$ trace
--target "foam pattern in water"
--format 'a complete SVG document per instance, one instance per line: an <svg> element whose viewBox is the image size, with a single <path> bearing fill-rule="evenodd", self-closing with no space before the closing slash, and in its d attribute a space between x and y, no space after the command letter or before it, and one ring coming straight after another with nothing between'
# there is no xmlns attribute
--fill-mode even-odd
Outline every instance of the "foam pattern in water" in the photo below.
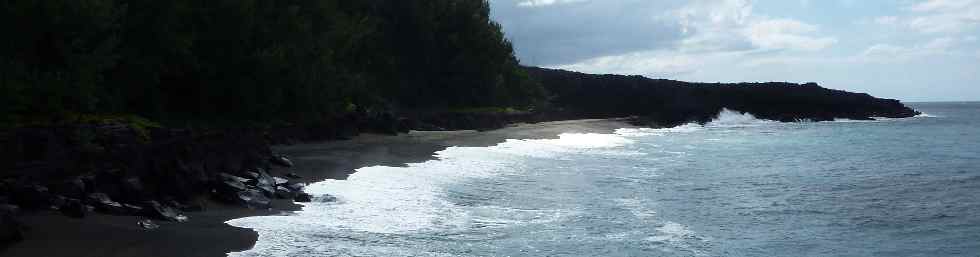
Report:
<svg viewBox="0 0 980 257"><path fill-rule="evenodd" d="M372 246L370 252L356 252L363 250L343 243L339 239L323 240L322 236L370 234L378 238L430 233L453 234L462 232L472 227L504 226L534 222L548 222L564 215L558 210L521 210L490 206L465 207L448 200L447 187L476 179L528 172L523 164L528 159L545 159L566 157L573 154L624 155L637 154L615 149L634 142L620 135L602 134L562 134L556 139L530 140L510 140L492 147L451 147L436 153L436 160L399 167L374 166L357 169L347 180L329 180L308 186L306 191L316 196L330 195L339 200L330 203L316 202L305 204L303 210L287 216L251 217L228 221L231 225L256 229L261 235L254 249L230 256L311 255L322 254L326 256L351 254L409 256L423 253L414 252L410 248ZM424 255L433 255L430 251Z"/></svg>

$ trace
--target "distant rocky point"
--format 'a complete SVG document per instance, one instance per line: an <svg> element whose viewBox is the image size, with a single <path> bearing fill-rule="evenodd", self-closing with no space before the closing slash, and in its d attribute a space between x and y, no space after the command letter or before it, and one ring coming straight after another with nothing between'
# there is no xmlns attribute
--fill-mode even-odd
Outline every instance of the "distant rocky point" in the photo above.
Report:
<svg viewBox="0 0 980 257"><path fill-rule="evenodd" d="M838 118L869 120L875 117L900 118L911 117L920 113L904 105L898 100L876 98L867 94L849 92L824 88L814 83L799 84L780 82L758 83L694 83L661 79L651 79L640 76L598 75L533 67L526 67L527 72L541 83L554 96L550 103L555 107L585 117L613 117L638 116L643 126L670 127L692 122L703 123L710 121L724 108L752 114L758 118L786 122L807 121L829 121Z"/></svg>

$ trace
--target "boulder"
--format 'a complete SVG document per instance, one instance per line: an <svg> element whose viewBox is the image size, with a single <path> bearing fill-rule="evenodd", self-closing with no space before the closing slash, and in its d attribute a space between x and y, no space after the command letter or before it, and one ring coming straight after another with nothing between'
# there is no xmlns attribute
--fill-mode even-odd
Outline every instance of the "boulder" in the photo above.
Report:
<svg viewBox="0 0 980 257"><path fill-rule="evenodd" d="M268 197L274 196L276 190L275 189L277 182L274 178L263 171L259 171L259 177L254 180L254 187L260 190Z"/></svg>
<svg viewBox="0 0 980 257"><path fill-rule="evenodd" d="M258 172L253 171L249 171L244 173L244 178L250 179L252 180L256 180L260 177L260 173Z"/></svg>
<svg viewBox="0 0 980 257"><path fill-rule="evenodd" d="M87 207L81 200L75 199L67 199L63 205L59 209L60 212L66 216L74 218L84 218L89 211Z"/></svg>
<svg viewBox="0 0 980 257"><path fill-rule="evenodd" d="M92 193L87 195L86 202L87 203L95 207L96 211L112 215L127 215L131 213L124 206L118 202L114 201L107 195L103 193Z"/></svg>
<svg viewBox="0 0 980 257"><path fill-rule="evenodd" d="M306 185L305 183L290 183L283 186L285 187L292 191L297 192L303 191Z"/></svg>
<svg viewBox="0 0 980 257"><path fill-rule="evenodd" d="M283 199L294 199L296 196L296 191L290 190L290 189L283 186L280 186L276 187L276 192L275 194L276 198Z"/></svg>
<svg viewBox="0 0 980 257"><path fill-rule="evenodd" d="M128 204L122 204L125 211L129 214L134 215L138 215L144 213L144 208L140 206L136 205Z"/></svg>
<svg viewBox="0 0 980 257"><path fill-rule="evenodd" d="M178 222L182 222L187 221L187 217L179 213L179 211L172 207L165 205L161 204L156 201L146 201L143 205L144 213L148 216L155 219L166 221Z"/></svg>
<svg viewBox="0 0 980 257"><path fill-rule="evenodd" d="M247 189L245 182L250 181L245 178L239 177L225 173L220 173L219 176L220 182L218 182L217 190L221 193L233 193L241 191Z"/></svg>
<svg viewBox="0 0 980 257"><path fill-rule="evenodd" d="M261 209L266 209L271 207L271 201L262 191L254 189L249 189L242 191L238 192L238 199L239 203L244 205L250 208Z"/></svg>
<svg viewBox="0 0 980 257"><path fill-rule="evenodd" d="M275 156L270 157L270 163L285 167L293 167L294 165L293 163L287 156L283 155L279 155Z"/></svg>
<svg viewBox="0 0 980 257"><path fill-rule="evenodd" d="M150 230L156 229L159 228L159 225L158 225L151 220L149 219L141 219L137 221L137 225L145 229Z"/></svg>
<svg viewBox="0 0 980 257"><path fill-rule="evenodd" d="M297 193L294 199L295 202L310 202L312 201L312 197L310 194L303 192L299 192L301 193Z"/></svg>
<svg viewBox="0 0 980 257"><path fill-rule="evenodd" d="M336 197L328 194L327 195L323 195L315 198L317 202L330 203L337 202L338 200Z"/></svg>
<svg viewBox="0 0 980 257"><path fill-rule="evenodd" d="M136 177L126 177L120 181L122 193L125 202L133 202L135 203L147 200L148 195L142 182L140 178Z"/></svg>
<svg viewBox="0 0 980 257"><path fill-rule="evenodd" d="M54 192L61 195L71 198L79 199L85 197L86 187L85 183L81 177L76 177L61 182L52 187Z"/></svg>
<svg viewBox="0 0 980 257"><path fill-rule="evenodd" d="M0 245L16 242L23 240L22 224L17 218L21 209L14 205L4 204L0 206Z"/></svg>
<svg viewBox="0 0 980 257"><path fill-rule="evenodd" d="M13 196L14 203L29 209L34 209L47 208L51 206L51 200L52 196L47 187L34 184L35 185L27 185L15 186Z"/></svg>
<svg viewBox="0 0 980 257"><path fill-rule="evenodd" d="M278 186L287 184L289 181L288 179L277 177L273 177L274 181L275 181L275 185L277 185Z"/></svg>

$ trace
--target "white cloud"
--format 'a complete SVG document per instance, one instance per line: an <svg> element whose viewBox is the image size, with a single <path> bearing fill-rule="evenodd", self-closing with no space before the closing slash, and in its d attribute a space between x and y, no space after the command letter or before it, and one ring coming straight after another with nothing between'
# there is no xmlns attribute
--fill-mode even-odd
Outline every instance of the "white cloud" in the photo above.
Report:
<svg viewBox="0 0 980 257"><path fill-rule="evenodd" d="M690 35L683 41L682 48L687 49L722 51L727 50L736 51L757 48L764 50L780 50L784 49L812 51L824 49L838 41L832 37L821 37L809 35L819 30L816 26L791 19L774 19L763 16L753 15L753 7L752 2L745 0L723 0L721 1L695 1L688 5L675 11L674 16L679 20L685 33Z"/></svg>
<svg viewBox="0 0 980 257"><path fill-rule="evenodd" d="M523 7L535 7L552 5L557 4L564 4L571 3L589 1L587 0L523 0L516 5Z"/></svg>
<svg viewBox="0 0 980 257"><path fill-rule="evenodd" d="M753 14L753 3L747 0L697 0L656 17L660 19L676 20L680 27L681 39L672 46L608 55L599 56L551 67L593 73L611 73L644 75L656 77L673 77L694 75L707 69L715 69L733 65L745 59L759 58L758 54L764 55L784 50L788 53L801 52L810 52L826 49L837 42L837 38L817 35L821 31L818 26L787 18L773 18Z"/></svg>
<svg viewBox="0 0 980 257"><path fill-rule="evenodd" d="M654 77L674 76L694 72L701 66L705 60L704 56L680 53L671 51L647 51L614 56L599 57L573 64L559 66L555 68L596 73L610 73L630 75L642 75Z"/></svg>
<svg viewBox="0 0 980 257"><path fill-rule="evenodd" d="M904 47L887 44L877 44L868 48L863 52L861 56L875 58L888 57L892 57L901 55L909 50Z"/></svg>
<svg viewBox="0 0 980 257"><path fill-rule="evenodd" d="M821 50L835 44L837 40L831 37L815 37L804 35L818 30L816 26L789 19L771 19L754 22L745 29L744 33L754 44L763 48L772 49L788 49L812 51Z"/></svg>
<svg viewBox="0 0 980 257"><path fill-rule="evenodd" d="M961 9L975 5L977 1L973 0L928 0L915 4L908 8L909 9L915 11L923 12L938 11L945 11Z"/></svg>
<svg viewBox="0 0 980 257"><path fill-rule="evenodd" d="M907 8L915 14L907 20L906 25L917 31L925 33L958 33L968 31L977 27L980 25L980 0L928 0L913 5Z"/></svg>
<svg viewBox="0 0 980 257"><path fill-rule="evenodd" d="M857 57L858 61L885 62L907 61L920 58L941 55L961 55L963 51L957 51L956 47L965 41L948 37L940 37L924 43L911 46L899 46L888 44L876 44L866 49L862 54Z"/></svg>

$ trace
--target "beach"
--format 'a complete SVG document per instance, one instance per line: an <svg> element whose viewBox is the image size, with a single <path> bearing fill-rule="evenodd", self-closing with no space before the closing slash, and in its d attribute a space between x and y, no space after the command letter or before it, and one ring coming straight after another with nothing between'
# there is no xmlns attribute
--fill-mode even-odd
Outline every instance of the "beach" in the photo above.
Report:
<svg viewBox="0 0 980 257"><path fill-rule="evenodd" d="M224 256L229 252L247 250L253 246L258 236L254 231L225 224L228 220L250 216L287 214L302 207L289 201L279 200L273 203L274 208L269 210L253 210L202 199L207 203L205 211L188 213L189 221L180 223L159 222L159 229L147 230L137 225L138 218L131 216L115 216L93 213L84 219L72 219L53 211L44 211L25 216L23 221L27 227L26 240L0 251L3 256L38 256L57 257L62 256L85 257L172 256ZM578 120L514 125L501 129L481 132L475 131L415 131L395 136L366 134L347 140L274 147L274 151L289 156L296 165L292 168L281 168L270 171L276 175L294 173L303 177L297 181L309 183L330 179L344 179L358 168L373 166L400 166L432 159L434 152L453 146L477 147L494 145L509 139L535 139L554 138L563 133L610 133L617 129L632 126L620 119L604 120Z"/></svg>

